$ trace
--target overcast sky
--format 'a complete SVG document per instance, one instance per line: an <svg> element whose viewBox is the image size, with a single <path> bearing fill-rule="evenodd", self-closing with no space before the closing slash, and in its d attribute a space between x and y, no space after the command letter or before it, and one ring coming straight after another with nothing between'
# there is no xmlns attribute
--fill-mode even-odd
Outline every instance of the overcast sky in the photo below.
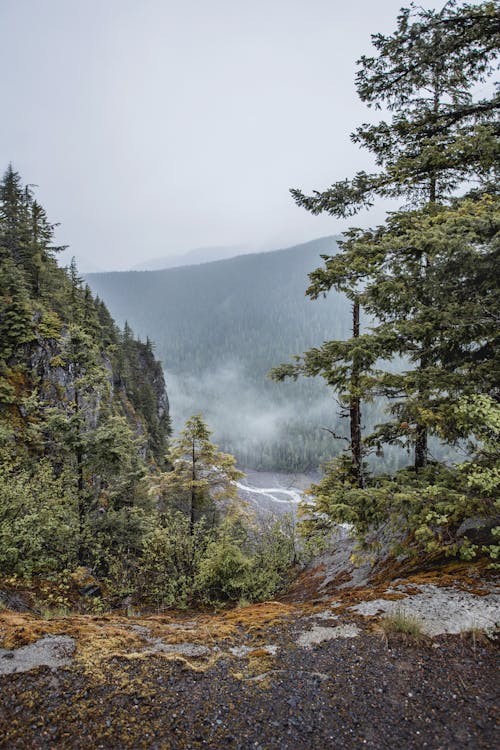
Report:
<svg viewBox="0 0 500 750"><path fill-rule="evenodd" d="M357 99L354 88L355 60L370 50L370 33L392 33L402 0L117 0L0 0L0 61L1 69L0 164L3 171L10 160L26 182L39 184L38 195L53 221L62 222L57 239L70 245L73 254L102 269L124 269L151 257L180 253L199 246L240 245L253 249L278 248L342 230L348 224L323 216L315 218L293 204L288 188L321 189L372 164L368 154L350 143L349 133L360 123L377 117ZM348 223L365 224L383 219L383 206ZM442 7L442 2L423 0L424 7Z"/></svg>

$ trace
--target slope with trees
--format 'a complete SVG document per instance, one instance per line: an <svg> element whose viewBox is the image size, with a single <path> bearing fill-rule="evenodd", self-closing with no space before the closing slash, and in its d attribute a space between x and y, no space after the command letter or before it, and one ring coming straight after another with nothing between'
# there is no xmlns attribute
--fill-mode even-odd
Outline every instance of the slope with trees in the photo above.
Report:
<svg viewBox="0 0 500 750"><path fill-rule="evenodd" d="M1 441L0 568L26 574L46 570L61 570L77 561L106 571L109 557L119 553L120 549L138 544L143 518L150 503L141 486L148 465L163 464L169 430L169 413L162 370L155 358L150 342L137 341L127 329L121 334L102 301L94 297L78 275L74 262L68 270L57 267L56 256L60 249L53 244L54 228L29 187L23 187L19 175L9 166L0 187L0 279L0 437Z"/></svg>
<svg viewBox="0 0 500 750"><path fill-rule="evenodd" d="M138 341L127 323L120 332L104 303L80 279L74 261L67 270L57 266L54 229L29 188L23 188L19 175L9 166L0 187L0 580L35 591L47 579L52 603L94 609L130 596L159 607L270 596L284 583L294 554L293 529L283 520L258 531L249 515L237 503L235 458L219 452L210 440L210 432L200 416L190 418L180 438L169 445L169 412L162 367L156 359L150 339ZM105 597L83 602L78 597L86 587Z"/></svg>
<svg viewBox="0 0 500 750"><path fill-rule="evenodd" d="M360 173L311 196L292 190L297 203L313 213L325 212L337 217L352 216L379 196L405 199L401 209L390 214L385 224L372 230L350 229L339 243L342 252L324 257L325 265L310 274L309 296L315 298L332 290L345 292L378 323L347 340L331 341L273 372L277 379L321 374L351 405L359 398L388 399L387 419L362 441L357 428L348 455L332 465L321 483L311 489L319 516L306 519L306 530L323 525L324 518L353 521L362 532L391 515L429 552L447 548L474 555L474 546L454 535L466 515L491 515L497 486L492 481L477 494L470 483L471 462L458 469L430 460L428 438L431 433L452 445L467 438L470 431L495 432L493 415L498 398L498 242L499 200L496 185L498 158L498 94L478 99L473 94L479 83L486 89L498 55L498 29L494 2L458 5L451 1L439 12L413 8L401 11L396 32L391 36L374 35L375 56L360 59L356 86L361 99L375 108L386 107L393 119L359 127L351 138L374 154L379 171L373 174ZM413 451L413 469L391 476L368 479L369 487L365 488L360 452L398 442ZM489 427L467 423L466 414L490 413ZM488 449L490 478L498 475L498 454ZM405 359L402 373L386 367L396 355Z"/></svg>
<svg viewBox="0 0 500 750"><path fill-rule="evenodd" d="M87 279L93 290L104 299L118 320L127 320L143 335L151 335L157 343L157 351L164 364L169 391L172 395L174 423L180 424L196 410L202 411L214 430L218 443L236 456L241 466L267 470L308 471L333 456L337 448L326 428L336 431L339 427L334 401L324 390L321 381L302 381L286 387L268 379L268 370L281 359L332 338L345 336L350 326L349 303L344 297L322 299L312 305L305 295L307 271L325 254L334 254L337 248L335 237L327 237L284 250L249 255L202 265L154 272L127 272L88 275ZM372 424L378 415L365 415Z"/></svg>

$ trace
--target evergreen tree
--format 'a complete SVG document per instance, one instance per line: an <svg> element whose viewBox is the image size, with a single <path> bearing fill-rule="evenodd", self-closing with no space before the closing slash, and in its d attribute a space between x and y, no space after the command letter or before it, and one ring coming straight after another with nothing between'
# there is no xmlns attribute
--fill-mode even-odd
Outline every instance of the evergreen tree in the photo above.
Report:
<svg viewBox="0 0 500 750"><path fill-rule="evenodd" d="M396 32L390 37L375 35L373 40L378 56L361 58L356 88L362 100L376 107L384 105L394 113L391 122L360 126L352 136L353 140L374 153L380 172L369 175L361 171L353 179L337 182L324 192L308 197L298 190L291 190L297 203L313 213L327 212L333 216L345 217L371 205L375 196L406 198L413 208L439 211L444 200L465 180L479 180L486 189L495 176L498 144L495 109L498 105L498 95L489 100L473 101L472 91L475 85L487 79L498 51L491 42L493 2L457 7L454 2L446 4L441 12L410 9L401 11ZM413 305L429 310L438 298L430 268L433 246L407 244L404 254L389 266L381 244L373 252L366 249L374 233L351 230L344 245L344 257L340 260L325 258L325 269L316 272L316 288L323 292L338 285L338 266L355 269L365 285L375 288L383 271L399 275L401 293L410 292ZM428 427L425 415L429 402L429 383L436 366L430 355L434 332L430 321L423 325L414 314L412 330L402 341L382 330L368 341L378 357L389 359L396 353L409 356L416 369L407 375L404 387L395 386L399 395L410 393L406 410L411 420L416 469L426 466L428 452L427 441ZM394 286L392 297L362 295L362 301L369 301L370 312L389 323L387 312L397 293ZM392 218L392 227L405 219L405 210ZM387 376L381 384L388 386L388 396L395 396ZM406 291L402 278L406 272L408 276Z"/></svg>
<svg viewBox="0 0 500 750"><path fill-rule="evenodd" d="M195 415L189 419L179 437L172 441L167 457L172 469L162 474L158 488L167 507L173 507L186 513L189 519L190 534L194 531L195 523L202 517L206 517L213 524L221 507L231 508L237 497L236 481L245 475L235 468L235 460L233 456L218 451L217 447L210 440L210 431L200 415Z"/></svg>
<svg viewBox="0 0 500 750"><path fill-rule="evenodd" d="M473 85L487 80L499 47L491 43L490 32L499 32L493 21L494 3L459 6L451 1L440 11L402 10L395 35L373 37L378 56L362 59L357 81L359 95L370 104L384 105L394 113L391 123L360 127L352 138L375 154L380 171L372 176L360 172L353 180L336 183L326 192L307 197L293 190L297 202L317 214L324 210L335 216L348 216L371 204L375 195L405 198L409 202L374 230L349 229L336 257L325 257L325 266L311 274L311 296L338 288L345 278L356 280L359 303L374 321L364 334L346 341L326 342L320 351L307 351L297 367L306 374L310 362L324 375L331 366L335 387L345 387L352 349L363 343L372 392L389 398L392 420L380 426L367 442L400 442L415 445L414 469L369 479L367 487L353 486L343 462L335 461L309 493L314 503L303 507L302 529L308 536L333 523L348 522L365 538L368 531L389 520L419 555L459 554L467 560L482 551L497 556L498 547L474 548L467 539L457 539L456 532L465 517L491 514L493 494L498 483L498 460L495 430L500 369L498 355L498 234L500 205L494 183L499 132L495 119L499 96L474 101ZM470 434L483 439L476 460L456 469L434 462L427 467L427 433L433 432L451 443ZM400 370L380 369L397 355L402 357ZM465 181L478 185L463 196L456 195Z"/></svg>

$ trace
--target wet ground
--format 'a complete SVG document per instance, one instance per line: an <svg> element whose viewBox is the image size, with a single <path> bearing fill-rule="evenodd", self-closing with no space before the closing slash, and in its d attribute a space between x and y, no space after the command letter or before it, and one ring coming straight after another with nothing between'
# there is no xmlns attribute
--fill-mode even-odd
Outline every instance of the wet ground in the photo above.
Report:
<svg viewBox="0 0 500 750"><path fill-rule="evenodd" d="M388 587L382 601L373 589L344 591L342 597L299 604L268 602L215 614L201 613L127 616L71 616L45 621L26 613L0 612L0 638L4 647L0 658L10 666L0 676L0 749L65 750L69 748L159 748L171 750L186 748L239 748L243 750L292 750L334 748L432 748L436 750L498 747L496 727L498 649L493 636L494 622L493 595L486 590L465 591L465 577L460 584L460 608L480 607L489 618L490 635L476 629L457 635L429 635L428 621L422 620L418 635L387 632L378 614L360 614L357 603L370 602L378 612L386 601L398 607L410 607L412 597ZM424 595L442 602L448 589L424 584L418 594L411 584L415 603ZM428 606L428 615L435 631L439 630L436 609ZM440 625L441 634L450 628L450 612ZM452 590L449 605L457 606L457 591ZM45 654L47 666L38 666Z"/></svg>
<svg viewBox="0 0 500 750"><path fill-rule="evenodd" d="M32 672L0 678L1 698L0 720L2 748L147 748L224 748L297 750L319 748L495 748L499 739L495 732L495 706L496 648L489 642L478 644L460 637L447 636L417 644L396 636L388 643L377 634L355 638L340 638L305 649L290 640L274 657L258 651L247 658L224 656L207 668L194 669L182 660L165 661L159 655L143 660L111 659L106 676L90 677L76 666L53 672L45 667ZM275 632L271 637L282 639L285 634Z"/></svg>

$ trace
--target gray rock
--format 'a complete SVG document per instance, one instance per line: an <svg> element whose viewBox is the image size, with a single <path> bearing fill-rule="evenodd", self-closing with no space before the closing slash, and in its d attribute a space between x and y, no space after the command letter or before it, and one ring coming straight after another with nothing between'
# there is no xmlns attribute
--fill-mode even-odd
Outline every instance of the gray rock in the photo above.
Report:
<svg viewBox="0 0 500 750"><path fill-rule="evenodd" d="M356 637L360 634L360 630L355 624L348 624L331 627L316 626L311 630L303 632L298 638L297 643L300 647L308 649L317 644L338 638L352 638Z"/></svg>
<svg viewBox="0 0 500 750"><path fill-rule="evenodd" d="M34 643L14 650L0 649L0 674L10 674L18 672L26 672L41 666L47 666L53 669L68 665L75 651L75 642L71 637L63 635L55 636L47 635Z"/></svg>
<svg viewBox="0 0 500 750"><path fill-rule="evenodd" d="M19 592L1 591L0 589L0 604L9 609L16 612L32 612L33 608L29 606L25 598Z"/></svg>
<svg viewBox="0 0 500 750"><path fill-rule="evenodd" d="M241 658L245 657L251 652L256 650L263 651L267 652L270 656L275 656L278 650L278 646L274 644L266 644L268 645L258 646L259 647L254 646L250 647L243 645L231 647L229 648L229 652L234 656Z"/></svg>
<svg viewBox="0 0 500 750"><path fill-rule="evenodd" d="M367 616L385 613L392 614L401 613L420 622L424 633L431 636L447 633L456 634L476 629L492 634L497 629L500 618L500 597L493 592L485 596L477 596L469 592L427 584L418 586L421 592L396 601L380 599L363 602L350 608L356 613Z"/></svg>
<svg viewBox="0 0 500 750"><path fill-rule="evenodd" d="M495 527L500 526L500 516L493 516L491 517L474 517L464 520L457 530L456 535L459 538L466 538L476 545L488 545L496 542L492 532Z"/></svg>

